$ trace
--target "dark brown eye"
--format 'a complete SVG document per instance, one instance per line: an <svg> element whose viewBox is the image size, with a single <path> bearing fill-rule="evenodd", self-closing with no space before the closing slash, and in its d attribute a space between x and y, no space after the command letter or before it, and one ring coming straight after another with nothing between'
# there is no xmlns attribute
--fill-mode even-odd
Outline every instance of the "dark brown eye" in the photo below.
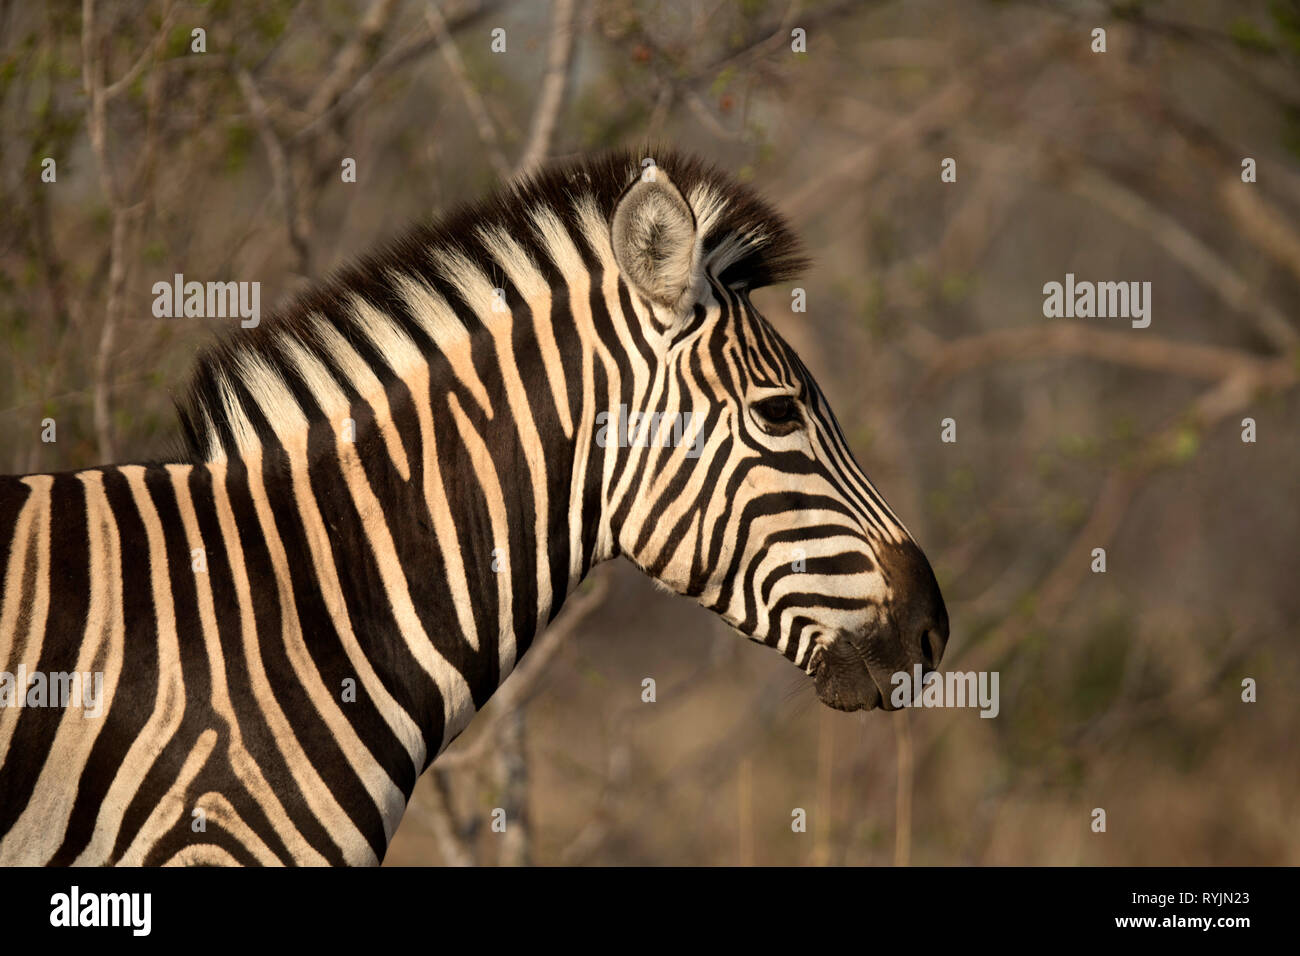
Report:
<svg viewBox="0 0 1300 956"><path fill-rule="evenodd" d="M766 424L773 426L772 430L782 434L791 432L800 424L801 420L797 406L794 400L788 396L774 396L755 403L752 407L756 413Z"/></svg>

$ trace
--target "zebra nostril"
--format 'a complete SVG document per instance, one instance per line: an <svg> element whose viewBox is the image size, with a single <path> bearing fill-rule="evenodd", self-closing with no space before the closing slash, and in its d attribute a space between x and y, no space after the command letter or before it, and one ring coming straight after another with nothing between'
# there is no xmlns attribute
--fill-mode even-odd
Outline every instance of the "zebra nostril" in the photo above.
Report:
<svg viewBox="0 0 1300 956"><path fill-rule="evenodd" d="M943 654L946 644L944 636L935 628L928 628L922 633L921 642L922 660L925 670L932 670L937 668Z"/></svg>
<svg viewBox="0 0 1300 956"><path fill-rule="evenodd" d="M890 611L897 636L901 641L910 665L920 665L923 671L936 670L941 662L949 636L949 618L941 592L929 562L913 541L908 542L883 552L881 562L898 584L897 598Z"/></svg>

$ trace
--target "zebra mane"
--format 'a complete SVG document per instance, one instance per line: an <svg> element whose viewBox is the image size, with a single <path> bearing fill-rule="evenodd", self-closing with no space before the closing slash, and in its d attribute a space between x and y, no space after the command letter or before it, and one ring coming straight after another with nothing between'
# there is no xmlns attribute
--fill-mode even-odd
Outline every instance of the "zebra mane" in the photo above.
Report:
<svg viewBox="0 0 1300 956"><path fill-rule="evenodd" d="M501 276L488 234L510 236L531 249L529 238L537 235L537 211L551 214L564 227L589 264L602 258L591 246L589 212L608 222L623 191L642 174L646 157L665 172L693 208L706 271L727 287L753 289L794 278L806 265L798 241L782 216L747 186L707 161L669 149L647 148L641 151L619 150L553 164L430 222L419 223L381 248L305 288L286 305L268 312L255 328L230 330L200 353L188 391L177 405L188 457L195 461L225 457L225 446L242 447L268 437L271 423L230 412L231 406L302 407L289 398L319 391L303 381L303 356L330 354L343 339L361 351L391 309L405 307L393 276L438 277L450 262L472 265L488 276ZM538 266L551 275L559 275L552 264L539 261ZM447 297L458 315L467 311L451 296ZM296 362L299 375L288 374L288 367ZM358 301L371 307L357 310Z"/></svg>

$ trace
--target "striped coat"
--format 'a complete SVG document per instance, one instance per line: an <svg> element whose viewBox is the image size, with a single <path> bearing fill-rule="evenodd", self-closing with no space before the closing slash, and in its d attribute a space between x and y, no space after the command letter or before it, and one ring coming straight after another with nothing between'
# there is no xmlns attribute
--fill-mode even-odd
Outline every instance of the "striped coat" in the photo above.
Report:
<svg viewBox="0 0 1300 956"><path fill-rule="evenodd" d="M885 706L890 673L937 665L947 636L947 616L926 559L855 462L816 382L749 301L748 290L790 277L801 264L789 229L752 191L690 157L617 154L558 167L404 237L308 291L255 329L236 329L200 357L180 414L189 451L174 462L110 466L71 473L0 478L0 864L373 864L380 861L420 773L468 724L593 565L621 553L665 586L693 598L806 671L826 704L845 710Z"/></svg>

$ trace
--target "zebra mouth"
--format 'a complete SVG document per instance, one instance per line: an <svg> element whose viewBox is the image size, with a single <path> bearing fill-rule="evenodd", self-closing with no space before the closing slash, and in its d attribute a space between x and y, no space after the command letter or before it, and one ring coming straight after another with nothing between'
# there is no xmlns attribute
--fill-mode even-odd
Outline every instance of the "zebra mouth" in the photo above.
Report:
<svg viewBox="0 0 1300 956"><path fill-rule="evenodd" d="M813 679L817 695L823 704L834 709L849 712L862 710L869 711L879 707L887 711L897 709L890 705L887 687L881 687L861 650L855 642L843 635L816 646L810 658L808 673Z"/></svg>

